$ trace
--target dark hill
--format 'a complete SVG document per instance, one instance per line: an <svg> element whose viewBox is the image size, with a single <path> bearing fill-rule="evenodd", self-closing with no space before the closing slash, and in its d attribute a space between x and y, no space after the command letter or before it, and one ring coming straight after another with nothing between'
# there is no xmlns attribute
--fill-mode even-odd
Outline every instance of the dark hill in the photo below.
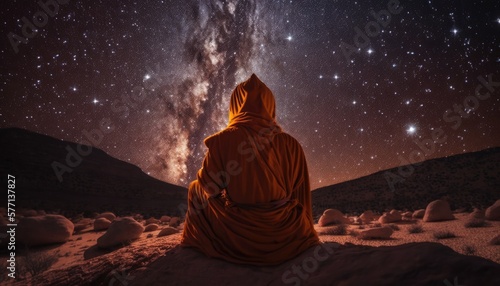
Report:
<svg viewBox="0 0 500 286"><path fill-rule="evenodd" d="M68 215L84 211L99 212L106 210L113 211L122 214L137 212L145 215L180 214L179 206L185 202L187 192L185 188L163 182L149 176L136 166L112 157L97 148L92 148L87 156L79 156L78 151L78 144L61 140L22 129L14 128L0 129L0 168L2 176L2 187L7 188L7 173L16 177L16 208L31 208L49 211L59 210ZM88 146L80 146L80 151L88 152ZM70 159L68 164L67 155L74 152ZM60 171L59 179L54 168ZM80 163L77 155L81 158Z"/></svg>
<svg viewBox="0 0 500 286"><path fill-rule="evenodd" d="M316 215L320 214L324 209L335 208L347 213L360 213L369 209L379 212L395 208L413 210L425 208L428 203L436 199L447 197L453 209L459 208L486 207L492 204L496 199L500 199L500 147L425 161L414 165L403 166L379 172L357 179L317 189L312 192L314 210Z"/></svg>

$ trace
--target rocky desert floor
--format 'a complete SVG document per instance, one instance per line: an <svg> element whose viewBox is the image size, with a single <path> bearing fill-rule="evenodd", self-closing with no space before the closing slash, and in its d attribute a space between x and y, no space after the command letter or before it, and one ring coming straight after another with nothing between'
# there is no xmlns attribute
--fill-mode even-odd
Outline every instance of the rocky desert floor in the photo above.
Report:
<svg viewBox="0 0 500 286"><path fill-rule="evenodd" d="M158 230L142 233L138 239L127 245L110 250L103 250L97 247L96 240L107 231L94 231L91 225L75 234L74 233L67 243L21 250L17 254L20 261L26 253L32 257L52 257L54 262L48 269L32 278L26 272L23 279L12 279L1 277L0 282L8 284L30 285L143 285L138 279L142 279L159 264L158 260L162 260L163 273L169 273L173 275L169 278L172 285L185 285L202 281L208 277L196 279L197 267L203 267L204 276L219 275L220 270L214 269L210 261L215 261L193 250L184 251L178 247L181 235L182 223L177 227L180 232L158 238L158 233L163 229L169 227L168 223L160 224ZM402 249L398 256L411 261L421 250L411 249L406 253L404 244L424 242L431 242L445 245L460 254L481 257L496 263L500 263L500 245L492 245L491 240L500 234L500 221L488 221L486 226L470 228L464 226L468 220L469 213L454 213L456 219L442 222L424 222L420 219L409 219L389 224L394 231L390 239L361 240L356 234L364 229L380 226L376 220L367 224L347 224L344 231L338 232L338 226L315 227L322 242L339 244L340 249L357 249L344 253L348 254L370 247L401 246ZM278 275L281 279L274 278L263 283L271 285L281 285L299 281L299 286L303 277L293 280L284 279L285 275ZM186 281L186 275L175 276L176 267L181 267L185 271L192 270L193 280ZM435 232L449 231L456 237L440 239L435 238ZM422 233L409 233L409 228L415 225L421 225ZM202 261L191 269L191 261ZM286 273L287 266L283 266L279 271ZM4 254L1 258L1 264L8 258ZM432 245L424 250L432 252ZM252 275L252 273L241 272L241 275ZM182 282L174 283L177 276ZM255 267L245 268L256 272ZM353 261L357 264L361 267L364 263ZM295 259L300 266L300 257ZM454 277L449 277L452 286ZM221 261L216 262L221 264L228 266ZM157 284L150 281L148 285ZM329 274L322 270L323 275Z"/></svg>

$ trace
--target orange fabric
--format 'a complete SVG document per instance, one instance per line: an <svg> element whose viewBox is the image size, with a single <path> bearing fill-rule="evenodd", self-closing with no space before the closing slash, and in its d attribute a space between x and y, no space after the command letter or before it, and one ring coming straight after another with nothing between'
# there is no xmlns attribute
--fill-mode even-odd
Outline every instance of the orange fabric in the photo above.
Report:
<svg viewBox="0 0 500 286"><path fill-rule="evenodd" d="M306 160L300 144L291 136L281 131L275 120L275 99L269 88L253 74L248 80L238 85L231 96L228 128L205 139L205 143L208 148L202 167L198 172L197 179L190 184L188 191L188 209L181 242L182 246L197 248L208 256L224 259L230 262L259 265L272 265L281 263L296 256L312 246L319 244L319 240L313 226L310 186Z"/></svg>

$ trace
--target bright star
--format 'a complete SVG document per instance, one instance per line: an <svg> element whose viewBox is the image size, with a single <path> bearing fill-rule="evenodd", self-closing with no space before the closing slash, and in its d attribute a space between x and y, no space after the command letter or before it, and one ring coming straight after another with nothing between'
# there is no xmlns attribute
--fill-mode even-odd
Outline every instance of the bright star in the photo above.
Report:
<svg viewBox="0 0 500 286"><path fill-rule="evenodd" d="M500 18L497 18L496 22L499 24L500 24Z"/></svg>
<svg viewBox="0 0 500 286"><path fill-rule="evenodd" d="M458 31L456 28L452 30L452 31L455 36L458 32Z"/></svg>
<svg viewBox="0 0 500 286"><path fill-rule="evenodd" d="M77 88L76 87L72 87L73 92L74 91L77 91Z"/></svg>
<svg viewBox="0 0 500 286"><path fill-rule="evenodd" d="M99 102L95 97L94 100L92 101L95 105L96 104Z"/></svg>
<svg viewBox="0 0 500 286"><path fill-rule="evenodd" d="M406 131L408 134L414 134L416 131L416 127L414 125L410 125Z"/></svg>
<svg viewBox="0 0 500 286"><path fill-rule="evenodd" d="M147 80L151 78L152 77L148 74L147 74L144 76L144 80Z"/></svg>
<svg viewBox="0 0 500 286"><path fill-rule="evenodd" d="M355 105L358 103L355 101L353 101L352 104Z"/></svg>
<svg viewBox="0 0 500 286"><path fill-rule="evenodd" d="M337 79L335 80L339 79L339 76L338 75L334 75L334 79Z"/></svg>
<svg viewBox="0 0 500 286"><path fill-rule="evenodd" d="M374 51L370 48L370 50L369 48L367 52L369 53L367 54L372 54L373 52Z"/></svg>
<svg viewBox="0 0 500 286"><path fill-rule="evenodd" d="M290 35L286 38L288 41L292 41L293 37Z"/></svg>

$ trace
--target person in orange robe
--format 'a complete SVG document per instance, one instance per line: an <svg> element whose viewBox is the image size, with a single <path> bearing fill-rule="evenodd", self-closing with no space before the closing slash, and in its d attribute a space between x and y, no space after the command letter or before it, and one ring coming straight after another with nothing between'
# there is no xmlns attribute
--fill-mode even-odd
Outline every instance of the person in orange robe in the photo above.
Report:
<svg viewBox="0 0 500 286"><path fill-rule="evenodd" d="M265 265L276 265L295 257L307 249L320 243L318 236L313 226L311 196L308 171L305 156L299 143L290 135L281 131L275 120L275 101L271 90L253 74L248 80L238 85L231 95L228 127L204 140L208 149L202 167L197 174L197 179L191 183L188 189L188 207L180 246L195 248L209 256L240 264Z"/></svg>

